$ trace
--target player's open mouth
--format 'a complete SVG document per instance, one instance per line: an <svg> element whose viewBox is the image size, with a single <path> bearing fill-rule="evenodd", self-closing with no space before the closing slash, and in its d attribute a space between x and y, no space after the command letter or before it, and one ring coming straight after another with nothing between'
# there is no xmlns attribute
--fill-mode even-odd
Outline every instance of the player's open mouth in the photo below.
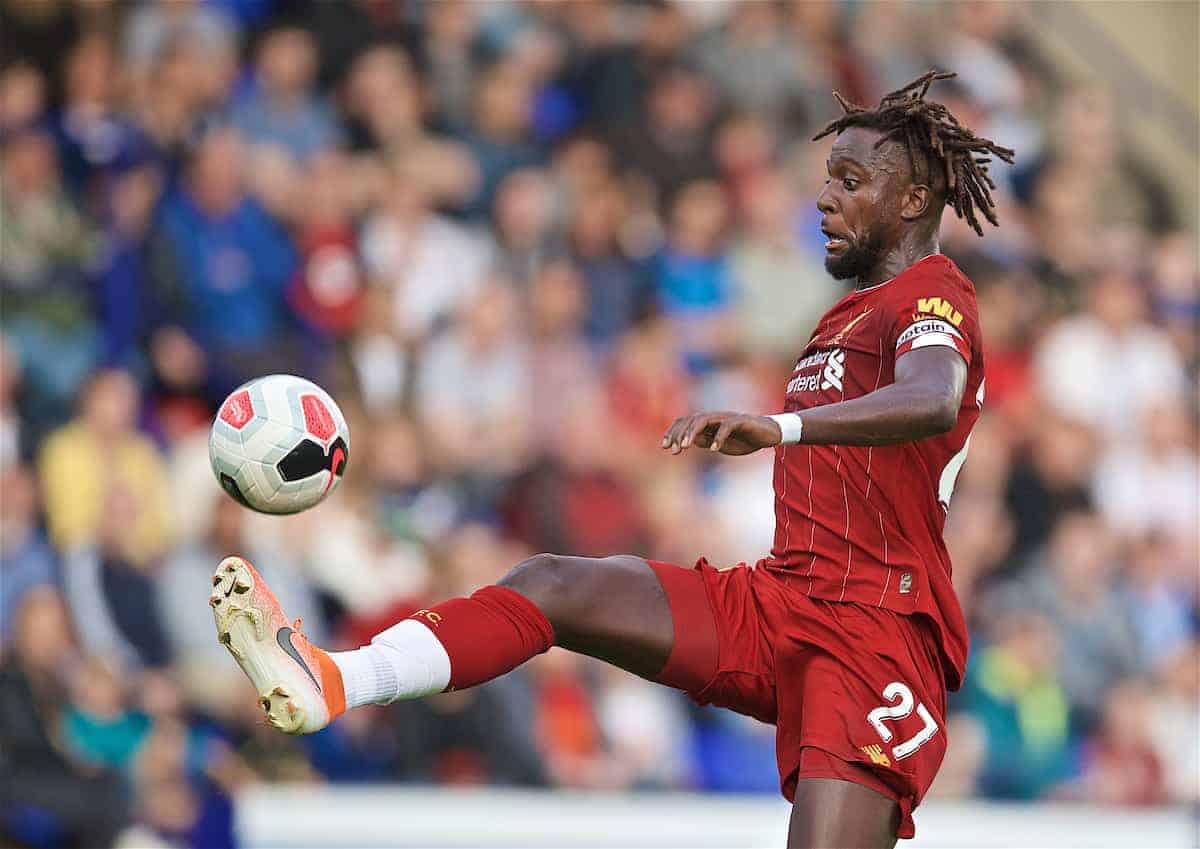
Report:
<svg viewBox="0 0 1200 849"><path fill-rule="evenodd" d="M841 253L849 247L849 241L845 238L834 234L826 230L822 229L822 233L827 237L824 247L827 253Z"/></svg>

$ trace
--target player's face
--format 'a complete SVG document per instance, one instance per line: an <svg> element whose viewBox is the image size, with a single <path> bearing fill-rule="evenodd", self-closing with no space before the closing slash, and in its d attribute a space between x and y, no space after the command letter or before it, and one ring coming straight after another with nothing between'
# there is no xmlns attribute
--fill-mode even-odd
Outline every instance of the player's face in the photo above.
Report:
<svg viewBox="0 0 1200 849"><path fill-rule="evenodd" d="M880 136L878 132L863 128L848 128L836 138L827 163L828 179L817 200L817 206L822 213L821 230L827 236L825 262L826 270L836 279L863 278L877 265L894 242L892 223L896 180L903 177L893 154L895 145L889 142L879 148L874 147Z"/></svg>

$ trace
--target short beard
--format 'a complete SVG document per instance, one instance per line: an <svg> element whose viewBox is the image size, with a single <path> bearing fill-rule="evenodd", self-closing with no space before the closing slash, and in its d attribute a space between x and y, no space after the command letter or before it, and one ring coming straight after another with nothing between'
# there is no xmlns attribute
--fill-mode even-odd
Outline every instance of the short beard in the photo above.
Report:
<svg viewBox="0 0 1200 849"><path fill-rule="evenodd" d="M883 253L881 240L873 234L869 234L861 241L850 241L845 252L839 255L827 255L824 261L825 269L834 279L841 280L863 277L876 266Z"/></svg>

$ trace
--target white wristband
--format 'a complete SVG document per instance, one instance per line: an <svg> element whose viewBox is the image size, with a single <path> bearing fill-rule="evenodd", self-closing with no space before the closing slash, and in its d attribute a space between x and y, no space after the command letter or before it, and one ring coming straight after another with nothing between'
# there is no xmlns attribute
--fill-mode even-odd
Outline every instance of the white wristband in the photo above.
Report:
<svg viewBox="0 0 1200 849"><path fill-rule="evenodd" d="M782 432L781 445L800 443L802 437L803 425L800 415L796 413L784 413L767 416L778 424Z"/></svg>

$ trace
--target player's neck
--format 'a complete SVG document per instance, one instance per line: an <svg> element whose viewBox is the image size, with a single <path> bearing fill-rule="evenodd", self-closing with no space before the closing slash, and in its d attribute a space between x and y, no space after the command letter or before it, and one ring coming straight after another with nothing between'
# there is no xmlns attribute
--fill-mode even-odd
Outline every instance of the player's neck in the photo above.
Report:
<svg viewBox="0 0 1200 849"><path fill-rule="evenodd" d="M885 254L868 273L858 278L856 288L861 289L873 287L893 278L917 262L929 256L940 252L939 241L935 235L918 238L906 239Z"/></svg>

